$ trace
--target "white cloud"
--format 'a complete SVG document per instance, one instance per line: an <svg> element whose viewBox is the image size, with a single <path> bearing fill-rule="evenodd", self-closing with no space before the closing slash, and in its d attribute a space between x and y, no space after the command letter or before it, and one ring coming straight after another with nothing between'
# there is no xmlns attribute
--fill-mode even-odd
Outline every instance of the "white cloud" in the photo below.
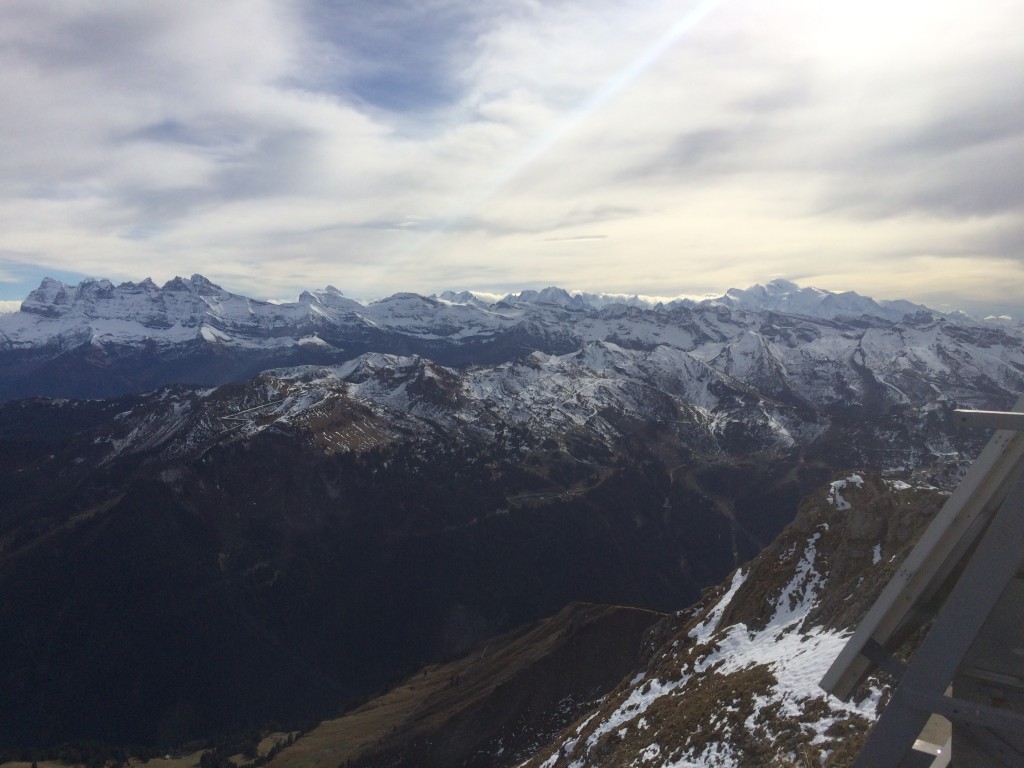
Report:
<svg viewBox="0 0 1024 768"><path fill-rule="evenodd" d="M1024 231L1024 199L1015 172L1024 144L1024 9L1005 0L835 4L796 0L764 5L753 0L487 3L435 0L428 3L185 2L74 4L9 0L0 9L0 252L22 254L8 262L132 279L201 272L236 288L283 295L330 282L355 295L472 285L498 291L556 282L584 289L664 294L715 291L780 275L881 296L947 299L965 291L1018 314L1024 278L1018 235Z"/></svg>

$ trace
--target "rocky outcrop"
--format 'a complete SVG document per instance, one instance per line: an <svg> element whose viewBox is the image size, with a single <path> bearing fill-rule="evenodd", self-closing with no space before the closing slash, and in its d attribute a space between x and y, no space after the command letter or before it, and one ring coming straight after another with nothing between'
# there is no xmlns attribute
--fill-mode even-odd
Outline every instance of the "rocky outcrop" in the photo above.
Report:
<svg viewBox="0 0 1024 768"><path fill-rule="evenodd" d="M547 768L623 765L759 768L766 766L822 765L837 768L850 765L888 690L885 681L873 677L852 703L841 702L817 688L817 683L863 615L945 499L937 490L857 472L840 478L802 504L796 520L771 545L719 587L709 590L695 607L661 623L648 664L524 765Z"/></svg>

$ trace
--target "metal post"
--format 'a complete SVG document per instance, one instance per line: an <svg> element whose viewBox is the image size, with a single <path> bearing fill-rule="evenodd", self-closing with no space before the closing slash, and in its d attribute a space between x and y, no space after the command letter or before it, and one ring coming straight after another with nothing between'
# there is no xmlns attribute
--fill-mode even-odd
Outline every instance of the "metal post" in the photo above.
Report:
<svg viewBox="0 0 1024 768"><path fill-rule="evenodd" d="M1005 589L1024 561L1024 475L1016 481L999 508L917 652L854 764L854 768L900 768L931 713L940 707L927 705L930 700L940 700L975 638Z"/></svg>

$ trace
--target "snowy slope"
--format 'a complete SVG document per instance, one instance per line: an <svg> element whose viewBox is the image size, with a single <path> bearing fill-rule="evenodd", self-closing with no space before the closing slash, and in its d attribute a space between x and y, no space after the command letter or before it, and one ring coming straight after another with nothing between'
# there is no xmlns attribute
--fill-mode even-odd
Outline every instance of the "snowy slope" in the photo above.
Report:
<svg viewBox="0 0 1024 768"><path fill-rule="evenodd" d="M287 337L294 342L318 330L336 334L353 328L385 330L414 338L457 341L490 335L526 323L555 327L581 342L623 339L646 346L665 344L689 350L705 341L721 341L736 334L729 326L760 327L763 317L754 324L742 315L780 314L816 320L869 317L895 324L914 317L954 322L954 318L907 302L880 302L851 293L837 294L778 280L744 290L734 288L719 298L651 306L636 297L624 298L598 294L574 294L555 287L508 296L491 305L466 292L427 297L404 292L364 305L347 298L331 286L319 291L303 292L295 303L273 303L258 301L228 292L198 274L158 286L149 279L113 285L110 281L89 279L72 286L48 278L24 300L20 311L0 318L0 336L7 348L25 348L55 344L63 346L92 341L135 343L148 339L170 343L203 337L203 328L211 329L219 343L240 345L266 343ZM961 318L960 322L976 327L999 328Z"/></svg>
<svg viewBox="0 0 1024 768"><path fill-rule="evenodd" d="M919 309L895 322L892 306L778 282L696 305L652 308L595 302L556 288L524 292L490 305L467 293L427 297L406 293L362 306L329 287L286 305L258 302L226 292L198 275L163 285L87 281L72 287L48 279L26 300L20 312L0 318L0 398L36 395L103 397L178 382L206 385L245 380L268 369L291 389L306 388L304 397L278 404L278 419L296 419L299 408L344 397L395 424L411 420L494 437L510 426L563 442L566 429L586 432L601 440L621 430L619 419L657 423L703 451L815 450L835 465L865 465L880 468L910 467L957 459L961 450L948 427L948 410L957 405L1006 408L1024 391L1024 333L1006 325L979 323ZM838 306L860 315L836 320Z"/></svg>
<svg viewBox="0 0 1024 768"><path fill-rule="evenodd" d="M492 332L516 319L518 312L500 314L479 303L460 304L411 294L398 294L366 306L347 298L334 288L302 293L295 303L272 303L253 300L223 290L198 274L188 278L176 278L159 288L151 280L115 286L107 280L87 280L73 287L48 278L22 302L21 311L0 320L0 336L8 347L19 348L57 344L64 347L88 341L139 343L147 339L169 344L199 338L230 345L251 346L280 344L286 337L292 344L318 330L343 331L349 327L396 329L409 336L445 338Z"/></svg>
<svg viewBox="0 0 1024 768"><path fill-rule="evenodd" d="M314 438L327 441L326 450L362 451L371 445L351 431L353 419L366 423L359 429L375 433L374 445L440 429L474 441L512 440L526 434L533 445L550 438L563 445L573 434L585 434L600 442L613 442L629 424L659 422L686 436L692 447L719 453L725 430L740 419L757 435L763 449L789 450L797 439L812 439L820 430L796 419L790 409L756 401L740 402L747 389L679 350L661 347L649 352L626 350L609 343L594 343L575 353L559 356L536 352L514 362L459 371L421 358L372 353L336 366L270 370L241 390L227 387L217 390L165 390L143 398L117 422L134 425L109 438L110 457L147 450L166 443L171 454L182 455L205 443L241 440L267 429L315 424ZM350 414L333 437L325 421L338 421L340 413Z"/></svg>
<svg viewBox="0 0 1024 768"><path fill-rule="evenodd" d="M852 387L812 386L817 380L795 377L775 366L768 377L763 366L725 366L721 351L709 362L692 353L665 345L649 350L626 349L610 342L593 342L576 352L556 356L537 351L511 362L461 369L443 366L423 357L370 353L337 365L272 369L241 386L164 389L137 399L93 439L97 459L108 463L124 455L156 451L166 459L191 455L215 445L238 443L268 430L295 432L327 453L361 453L388 445L414 442L429 445L439 435L520 455L541 448L562 453L584 464L609 461L624 445L638 439L670 468L699 455L711 460L750 455L834 467L859 465L873 469L949 475L950 482L979 446L952 428L949 410L952 404L941 388L957 381L952 375L926 371L937 383L915 377L912 388L900 382L909 395L891 396L893 388L875 385L875 394L853 391ZM849 362L824 359L831 377L855 376ZM984 395L963 378L960 387L979 403ZM869 395L877 397L883 405L865 406ZM766 344L753 345L754 354L765 354ZM749 336L736 347L748 350Z"/></svg>
<svg viewBox="0 0 1024 768"><path fill-rule="evenodd" d="M804 504L797 519L774 543L691 610L665 623L656 634L648 666L623 684L524 765L533 768L581 768L607 765L702 768L741 768L770 765L847 765L876 715L886 687L884 681L873 679L853 704L839 701L821 691L817 684L858 621L943 501L941 493L859 474L837 482ZM835 489L841 485L846 504L835 504Z"/></svg>
<svg viewBox="0 0 1024 768"><path fill-rule="evenodd" d="M681 302L689 306L721 306L755 312L767 311L808 316L824 319L855 318L865 315L898 322L908 315L915 315L920 312L931 313L926 307L906 301L885 301L879 302L851 291L838 293L810 287L803 288L788 280L776 279L764 286L756 285L746 289L733 288L720 297L698 301Z"/></svg>

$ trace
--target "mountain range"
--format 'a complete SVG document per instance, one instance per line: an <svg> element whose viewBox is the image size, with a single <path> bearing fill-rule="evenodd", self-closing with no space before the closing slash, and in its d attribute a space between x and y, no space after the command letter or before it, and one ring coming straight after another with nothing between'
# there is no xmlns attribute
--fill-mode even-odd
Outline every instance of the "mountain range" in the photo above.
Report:
<svg viewBox="0 0 1024 768"><path fill-rule="evenodd" d="M808 518L800 500L856 470L879 498L898 488L951 488L984 439L952 429L953 407L1008 408L1024 389L1024 332L1020 327L777 281L712 299L655 304L546 289L487 302L467 293L424 297L406 293L363 305L328 287L289 304L256 303L195 276L165 284L43 281L16 312L0 319L0 625L16 629L0 636L0 746L43 747L80 740L168 747L279 724L287 728L340 714L425 667L472 658L465 654L572 606L582 625L614 629L619 656L649 619L684 647L709 648L741 615L721 601L731 585L744 607L741 621L764 645L797 637L788 621L812 608L811 587L789 585L797 572L827 576L815 554L830 546L829 572L863 575L865 554L844 553L831 533L858 516ZM630 710L611 709L578 731L540 761L549 764L630 764L652 745L638 736L613 740ZM668 700L715 668L706 648L670 676L654 662L620 697ZM887 556L912 538L896 518L850 531ZM696 742L649 755L652 765L701 754L708 764L757 764L732 723L729 749L749 761L712 763ZM606 676L573 692L575 704L547 723L567 727L593 697L618 696ZM771 577L745 566L781 534L787 566ZM868 715L857 709L792 743L832 754L821 735ZM506 752L526 759L543 748L539 735ZM804 622L842 634L852 618ZM780 705L794 728L796 707L822 708L809 701ZM603 613L608 604L638 606L639 613Z"/></svg>
<svg viewBox="0 0 1024 768"><path fill-rule="evenodd" d="M1020 329L978 322L961 315L944 315L904 301L880 302L852 293L831 293L779 280L745 290L734 289L715 299L643 306L638 301L614 302L608 297L569 294L558 288L523 292L489 304L468 293L425 297L406 293L363 305L331 288L302 294L296 303L274 304L231 294L197 274L190 279L176 278L160 287L148 280L115 286L107 280L87 280L73 287L48 278L24 300L19 312L0 316L0 400L31 396L106 397L152 389L168 383L213 384L242 380L271 367L345 362L368 352L421 356L443 365L491 364L516 360L525 353L566 354L593 342L610 342L629 349L651 351L664 347L682 350L730 375L745 375L743 363L714 358L738 342L771 345L770 356L814 342L816 357L849 356L859 345L832 341L844 331L863 341L864 354L879 353L898 365L903 346L945 348L973 340L988 348L1016 347L978 371L1001 384L1008 380L1000 365L1019 366ZM903 344L894 336L905 328L918 335ZM761 356L753 349L737 349L741 357ZM927 329L934 331L934 340L920 335ZM933 363L909 358L908 365Z"/></svg>

